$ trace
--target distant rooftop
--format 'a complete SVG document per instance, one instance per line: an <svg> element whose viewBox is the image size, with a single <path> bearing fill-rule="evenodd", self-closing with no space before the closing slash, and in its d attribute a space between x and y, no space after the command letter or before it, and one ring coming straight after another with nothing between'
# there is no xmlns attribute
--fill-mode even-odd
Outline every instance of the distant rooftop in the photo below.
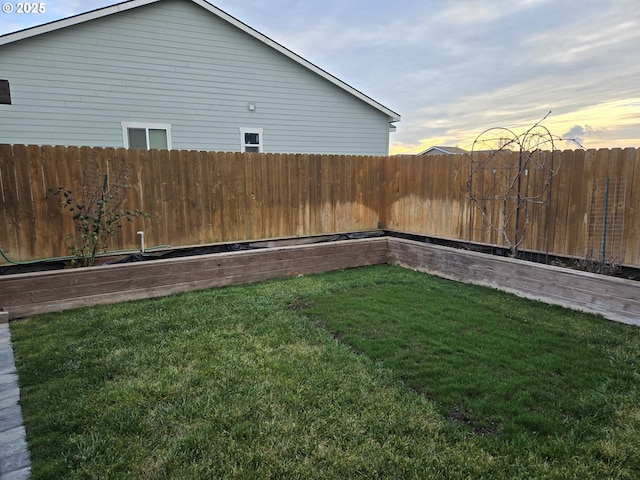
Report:
<svg viewBox="0 0 640 480"><path fill-rule="evenodd" d="M442 146L432 146L427 149L417 154L420 155L433 155L454 154L461 154L468 153L467 151L458 147Z"/></svg>

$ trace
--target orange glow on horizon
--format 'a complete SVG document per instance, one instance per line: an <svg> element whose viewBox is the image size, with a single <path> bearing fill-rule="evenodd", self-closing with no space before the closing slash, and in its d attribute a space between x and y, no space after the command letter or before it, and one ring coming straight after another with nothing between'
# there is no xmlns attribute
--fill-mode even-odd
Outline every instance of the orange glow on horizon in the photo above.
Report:
<svg viewBox="0 0 640 480"><path fill-rule="evenodd" d="M584 149L617 148L640 148L640 98L630 98L617 100L603 103L572 112L557 115L551 114L548 118L541 122L552 134L558 150L572 149L580 149L578 145L563 141L561 137L576 127L582 127L581 145ZM415 143L394 142L391 136L390 155L405 154L417 154L433 146L455 146L471 151L474 142L479 134L489 127L480 127L477 131L465 130L457 130L446 137L442 136L418 139ZM518 134L523 132L540 120L538 119L519 122L520 127L514 128L507 126ZM402 130L402 122L397 128Z"/></svg>

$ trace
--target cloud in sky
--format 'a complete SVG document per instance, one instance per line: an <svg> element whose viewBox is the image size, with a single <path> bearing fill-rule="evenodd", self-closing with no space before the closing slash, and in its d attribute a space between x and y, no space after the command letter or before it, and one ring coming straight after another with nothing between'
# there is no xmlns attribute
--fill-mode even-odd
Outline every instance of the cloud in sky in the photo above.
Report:
<svg viewBox="0 0 640 480"><path fill-rule="evenodd" d="M640 47L640 3L636 0L485 0L406 0L402 2L325 0L209 0L215 5L402 115L397 131L391 134L392 153L415 153L435 144L446 144L469 148L477 135L488 128L497 126L525 130L552 110L545 124L554 134L564 137L574 130L585 148L640 146L640 63L636 61ZM111 4L112 0L48 0L46 16L0 15L0 34Z"/></svg>
<svg viewBox="0 0 640 480"><path fill-rule="evenodd" d="M584 141L584 136L587 131L592 129L588 126L584 127L580 125L575 125L562 135L563 140L568 143L574 142L578 144L578 145L582 145Z"/></svg>

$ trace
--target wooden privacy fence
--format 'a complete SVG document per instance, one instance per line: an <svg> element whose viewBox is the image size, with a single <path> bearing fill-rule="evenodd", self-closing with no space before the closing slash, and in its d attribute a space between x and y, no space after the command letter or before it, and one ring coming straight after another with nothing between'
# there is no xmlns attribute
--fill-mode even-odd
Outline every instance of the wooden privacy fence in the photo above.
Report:
<svg viewBox="0 0 640 480"><path fill-rule="evenodd" d="M79 192L82 188L84 174L94 158L102 172L109 173L122 163L130 166L129 191L125 208L143 210L152 216L125 224L121 233L111 242L110 251L140 249L139 231L144 231L146 247L163 246L177 247L370 230L380 228L466 242L503 246L504 241L479 213L469 196L470 160L466 155L368 157L295 154L253 154L48 146L0 145L0 248L12 261L26 261L69 255L66 238L74 229L70 214L60 210L56 198L47 198L47 191L61 186ZM616 264L640 267L640 155L636 149L558 151L549 195L532 207L520 222L527 222L527 235L519 250L598 260L603 250ZM498 217L500 202L496 202L489 215ZM526 188L537 183L533 177ZM506 229L516 228L512 221Z"/></svg>

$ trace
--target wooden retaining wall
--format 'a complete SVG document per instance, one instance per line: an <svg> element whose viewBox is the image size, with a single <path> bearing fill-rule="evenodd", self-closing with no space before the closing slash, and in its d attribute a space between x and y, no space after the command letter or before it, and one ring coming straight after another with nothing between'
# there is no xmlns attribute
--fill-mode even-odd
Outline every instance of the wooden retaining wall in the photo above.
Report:
<svg viewBox="0 0 640 480"><path fill-rule="evenodd" d="M46 272L0 276L0 307L9 312L9 318L18 318L36 314L94 305L157 297L184 292L228 285L245 284L276 278L280 278L376 264L386 263L388 250L386 237L374 239L342 241L309 245L281 247L245 251L229 252L179 258L61 270Z"/></svg>
<svg viewBox="0 0 640 480"><path fill-rule="evenodd" d="M6 313L0 316L0 322L36 314L87 306L162 296L176 293L227 285L243 284L275 278L281 278L369 265L389 263L459 281L489 286L521 296L601 315L609 319L640 326L640 283L609 277L493 256L392 237L360 239L214 254L190 257L46 272L0 276L0 306Z"/></svg>
<svg viewBox="0 0 640 480"><path fill-rule="evenodd" d="M481 253L445 247L404 239L392 239L389 243L389 263L399 265L452 280L486 286L527 298L599 315L612 320L640 326L640 282L508 258L493 256Z"/></svg>

